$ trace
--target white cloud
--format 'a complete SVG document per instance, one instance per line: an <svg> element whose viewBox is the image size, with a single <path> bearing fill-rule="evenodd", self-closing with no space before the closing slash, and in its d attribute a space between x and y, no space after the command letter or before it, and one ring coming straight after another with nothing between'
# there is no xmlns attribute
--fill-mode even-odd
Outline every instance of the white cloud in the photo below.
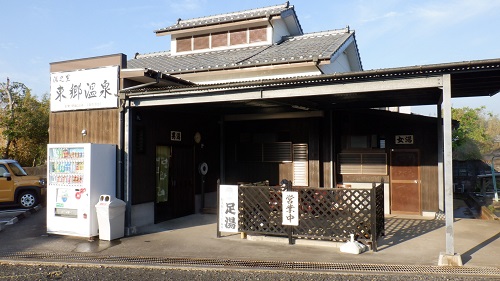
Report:
<svg viewBox="0 0 500 281"><path fill-rule="evenodd" d="M46 62L44 57L36 56L29 58L29 62L32 64L45 64Z"/></svg>
<svg viewBox="0 0 500 281"><path fill-rule="evenodd" d="M109 50L113 47L114 43L113 41L108 41L110 42L103 43L92 48L94 50Z"/></svg>
<svg viewBox="0 0 500 281"><path fill-rule="evenodd" d="M17 48L15 44L11 42L0 42L0 49L7 50L11 49L15 49Z"/></svg>
<svg viewBox="0 0 500 281"><path fill-rule="evenodd" d="M400 39L420 38L422 37L439 36L446 37L452 32L456 32L462 29L474 29L476 25L480 28L479 22L485 23L486 19L495 19L500 11L500 1L492 0L485 0L475 1L465 0L421 1L416 2L399 0L386 1L359 1L356 6L356 12L353 16L351 25L358 31L363 33L364 38L368 40L378 40L384 37L388 39L395 36L404 36Z"/></svg>
<svg viewBox="0 0 500 281"><path fill-rule="evenodd" d="M172 10L173 10L174 14L185 14L187 10L188 11L194 11L199 10L205 5L207 1L205 0L183 0L181 1L172 1L169 5Z"/></svg>
<svg viewBox="0 0 500 281"><path fill-rule="evenodd" d="M166 21L158 21L150 22L144 27L151 28L151 32L152 31L159 29L164 28L168 26L172 25L176 22L173 19L172 20Z"/></svg>
<svg viewBox="0 0 500 281"><path fill-rule="evenodd" d="M362 18L361 21L363 23L370 23L382 21L384 20L397 18L402 16L402 14L394 11L388 11L381 15L376 15L378 14L371 15L370 13L369 17L365 18Z"/></svg>
<svg viewBox="0 0 500 281"><path fill-rule="evenodd" d="M492 1L484 0L480 1L458 0L452 1L432 2L432 4L421 6L415 10L415 15L417 20L422 20L427 21L433 24L440 24L446 26L454 25L481 16L491 14L496 14L500 8L500 1Z"/></svg>

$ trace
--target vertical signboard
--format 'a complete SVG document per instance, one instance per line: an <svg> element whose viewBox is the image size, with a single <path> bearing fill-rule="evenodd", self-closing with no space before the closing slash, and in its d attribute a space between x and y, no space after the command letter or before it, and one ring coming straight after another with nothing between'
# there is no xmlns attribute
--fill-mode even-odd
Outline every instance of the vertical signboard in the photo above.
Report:
<svg viewBox="0 0 500 281"><path fill-rule="evenodd" d="M219 194L219 231L224 232L238 232L238 185L220 185Z"/></svg>
<svg viewBox="0 0 500 281"><path fill-rule="evenodd" d="M111 66L99 68L65 72L59 72L51 73L50 104L52 112L63 111L91 109L106 108L116 108L118 105L118 94L119 86L118 82L119 76L119 66Z"/></svg>
<svg viewBox="0 0 500 281"><path fill-rule="evenodd" d="M283 203L282 210L282 225L286 225L297 226L299 225L298 200L298 192L294 191L283 191L282 200L282 205Z"/></svg>
<svg viewBox="0 0 500 281"><path fill-rule="evenodd" d="M170 152L170 147L166 146L157 146L156 149L156 203L166 202L168 201L169 179L169 170L170 156L171 150Z"/></svg>

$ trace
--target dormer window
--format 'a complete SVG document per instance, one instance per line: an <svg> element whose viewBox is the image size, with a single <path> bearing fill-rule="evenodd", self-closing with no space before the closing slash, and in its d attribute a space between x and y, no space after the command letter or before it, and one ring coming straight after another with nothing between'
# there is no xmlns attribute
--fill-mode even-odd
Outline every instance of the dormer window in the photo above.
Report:
<svg viewBox="0 0 500 281"><path fill-rule="evenodd" d="M268 33L267 26L257 26L248 28L238 29L221 32L217 32L176 38L176 53L222 48L241 45L250 45L268 41Z"/></svg>

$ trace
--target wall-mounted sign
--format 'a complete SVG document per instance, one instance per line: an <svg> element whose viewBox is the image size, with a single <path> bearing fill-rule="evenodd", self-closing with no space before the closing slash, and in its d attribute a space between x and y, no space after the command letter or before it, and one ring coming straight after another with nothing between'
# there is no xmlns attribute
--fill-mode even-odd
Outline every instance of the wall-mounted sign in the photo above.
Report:
<svg viewBox="0 0 500 281"><path fill-rule="evenodd" d="M170 132L171 140L172 141L181 141L181 132L179 131L172 131Z"/></svg>
<svg viewBox="0 0 500 281"><path fill-rule="evenodd" d="M282 225L289 225L298 226L299 224L298 200L298 192L294 191L283 191L282 196Z"/></svg>
<svg viewBox="0 0 500 281"><path fill-rule="evenodd" d="M238 185L220 185L219 194L219 231L224 232L238 232Z"/></svg>
<svg viewBox="0 0 500 281"><path fill-rule="evenodd" d="M119 86L118 82L119 76L119 66L106 67L65 72L57 72L51 73L50 103L52 112L104 108L118 108L118 94Z"/></svg>
<svg viewBox="0 0 500 281"><path fill-rule="evenodd" d="M395 143L396 145L407 144L413 144L414 142L414 140L413 135L396 135L395 138Z"/></svg>

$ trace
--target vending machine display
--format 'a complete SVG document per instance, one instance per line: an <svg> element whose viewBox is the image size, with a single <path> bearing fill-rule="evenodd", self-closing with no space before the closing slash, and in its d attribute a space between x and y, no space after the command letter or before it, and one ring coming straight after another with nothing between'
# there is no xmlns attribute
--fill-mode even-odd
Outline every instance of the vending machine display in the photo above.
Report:
<svg viewBox="0 0 500 281"><path fill-rule="evenodd" d="M102 144L81 143L79 144L49 144L47 150L48 154L47 177L47 233L87 237L98 236L98 225L95 207L101 194L115 195L116 186L116 145Z"/></svg>

